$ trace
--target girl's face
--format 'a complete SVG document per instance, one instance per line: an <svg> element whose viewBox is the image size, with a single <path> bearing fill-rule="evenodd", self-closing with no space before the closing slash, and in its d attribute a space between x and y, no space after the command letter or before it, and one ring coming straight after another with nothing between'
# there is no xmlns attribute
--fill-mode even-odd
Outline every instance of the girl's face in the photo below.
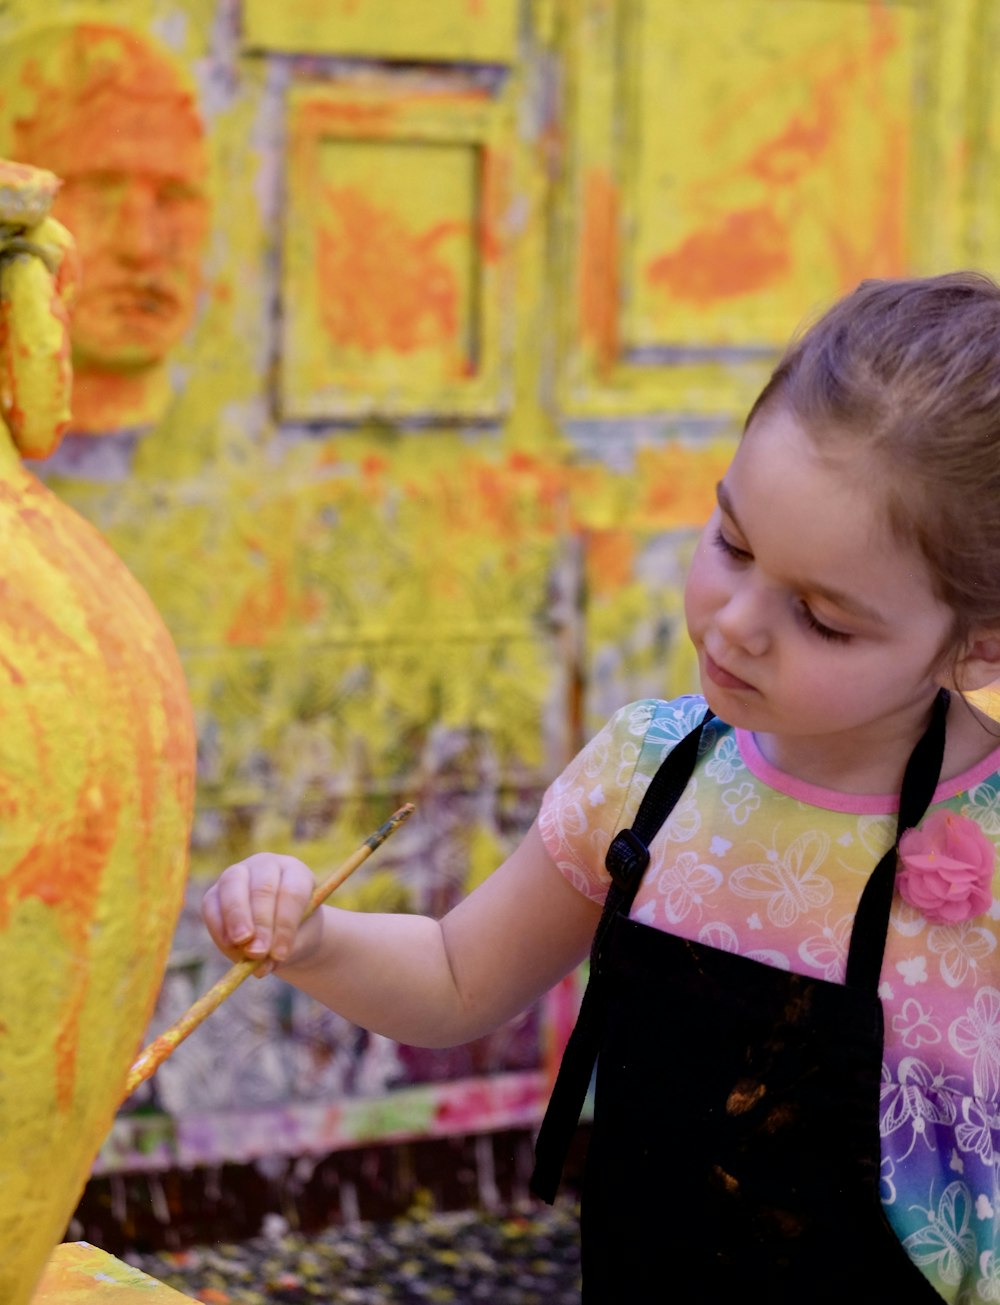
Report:
<svg viewBox="0 0 1000 1305"><path fill-rule="evenodd" d="M777 408L760 413L747 431L718 491L718 504L696 549L685 592L686 619L698 655L703 691L712 709L726 722L753 730L771 763L798 777L821 783L824 771L843 778L871 747L906 754L924 727L932 698L947 674L941 660L953 623L952 613L935 595L924 559L891 539L879 484L851 464L848 441L821 454L792 414Z"/></svg>

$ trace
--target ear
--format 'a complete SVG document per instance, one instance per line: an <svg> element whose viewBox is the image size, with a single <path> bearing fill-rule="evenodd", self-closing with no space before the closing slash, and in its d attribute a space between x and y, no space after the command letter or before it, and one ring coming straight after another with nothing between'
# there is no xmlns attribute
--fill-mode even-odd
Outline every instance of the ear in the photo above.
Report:
<svg viewBox="0 0 1000 1305"><path fill-rule="evenodd" d="M1000 679L1000 631L981 631L973 634L965 649L952 665L946 667L942 678L947 687L953 687L961 691L973 691L984 688Z"/></svg>

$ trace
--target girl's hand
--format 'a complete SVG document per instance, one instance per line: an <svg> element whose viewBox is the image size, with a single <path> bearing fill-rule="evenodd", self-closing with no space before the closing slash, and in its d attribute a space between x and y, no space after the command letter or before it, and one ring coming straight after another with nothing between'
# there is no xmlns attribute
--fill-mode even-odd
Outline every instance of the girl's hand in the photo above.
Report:
<svg viewBox="0 0 1000 1305"><path fill-rule="evenodd" d="M308 958L320 945L322 926L319 912L302 921L315 885L312 873L305 864L293 857L269 853L258 853L228 867L204 896L201 913L212 939L222 952L232 960L271 958L254 973L261 978L292 956L297 963Z"/></svg>

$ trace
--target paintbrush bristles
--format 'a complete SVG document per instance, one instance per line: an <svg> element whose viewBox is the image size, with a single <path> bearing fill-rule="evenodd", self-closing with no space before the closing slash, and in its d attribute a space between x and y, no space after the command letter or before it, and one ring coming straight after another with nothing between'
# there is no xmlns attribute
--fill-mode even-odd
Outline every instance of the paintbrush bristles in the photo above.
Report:
<svg viewBox="0 0 1000 1305"><path fill-rule="evenodd" d="M151 1042L138 1056L125 1079L125 1099L161 1065L177 1046L253 973L267 962L267 957L257 960L244 960L234 963L229 970L172 1025ZM414 811L414 804L408 803L398 810L326 879L315 888L303 918L312 914Z"/></svg>

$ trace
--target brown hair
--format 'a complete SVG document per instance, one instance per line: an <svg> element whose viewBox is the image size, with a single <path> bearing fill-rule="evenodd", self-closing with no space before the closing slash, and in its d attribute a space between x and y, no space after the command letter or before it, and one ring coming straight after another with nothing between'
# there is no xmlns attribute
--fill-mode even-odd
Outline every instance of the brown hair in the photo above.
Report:
<svg viewBox="0 0 1000 1305"><path fill-rule="evenodd" d="M818 444L843 437L863 442L874 472L884 478L891 531L900 542L917 546L929 564L937 595L955 614L954 641L961 646L976 627L1000 629L1000 285L975 271L915 279L866 281L830 309L790 346L749 413L747 427L764 408L785 404Z"/></svg>

